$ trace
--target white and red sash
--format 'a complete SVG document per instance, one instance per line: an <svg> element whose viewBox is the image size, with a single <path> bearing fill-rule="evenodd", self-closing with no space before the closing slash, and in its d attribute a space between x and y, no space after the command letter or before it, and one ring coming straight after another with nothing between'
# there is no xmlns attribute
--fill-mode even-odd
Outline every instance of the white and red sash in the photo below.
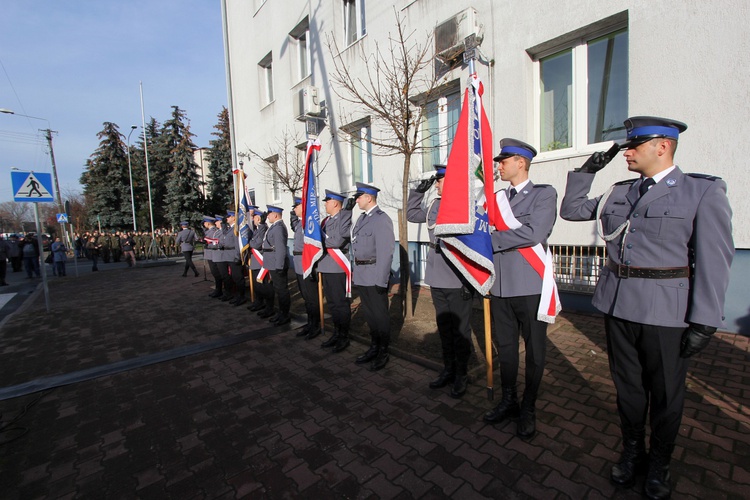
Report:
<svg viewBox="0 0 750 500"><path fill-rule="evenodd" d="M263 257L261 252L254 248L251 248L253 256L257 260L261 267L258 271L256 279L257 282L262 283L265 277L268 275L269 271L263 267Z"/></svg>
<svg viewBox="0 0 750 500"><path fill-rule="evenodd" d="M346 275L346 297L349 298L351 297L351 265L349 260L341 249L335 248L327 248L326 250L328 254L342 269Z"/></svg>
<svg viewBox="0 0 750 500"><path fill-rule="evenodd" d="M518 251L539 275L542 279L542 288L540 304L537 314L537 320L554 324L556 316L561 310L557 286L554 277L554 265L550 249L545 250L541 243L531 247L519 248ZM496 196L498 210L500 220L495 220L496 230L500 231L519 228L523 225L515 218L505 191L499 191Z"/></svg>

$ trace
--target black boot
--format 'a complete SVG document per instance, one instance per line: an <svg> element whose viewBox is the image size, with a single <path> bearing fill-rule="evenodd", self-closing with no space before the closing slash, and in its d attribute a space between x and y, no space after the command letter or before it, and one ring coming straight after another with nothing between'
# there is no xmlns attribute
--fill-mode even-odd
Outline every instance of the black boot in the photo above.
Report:
<svg viewBox="0 0 750 500"><path fill-rule="evenodd" d="M336 343L338 339L339 331L339 330L338 326L334 326L334 331L330 338L321 343L321 348L326 348L333 347Z"/></svg>
<svg viewBox="0 0 750 500"><path fill-rule="evenodd" d="M466 374L457 374L450 394L451 397L457 399L461 398L465 393L467 389L469 379Z"/></svg>
<svg viewBox="0 0 750 500"><path fill-rule="evenodd" d="M647 456L645 448L645 429L641 428L637 429L623 426L622 430L623 440L623 449L618 463L612 467L610 475L610 481L615 485L628 488L633 486L637 474L645 471L645 467L647 463Z"/></svg>
<svg viewBox="0 0 750 500"><path fill-rule="evenodd" d="M335 345L332 350L332 352L337 353L342 351L346 349L350 344L350 342L347 329L342 328L339 333L339 336Z"/></svg>
<svg viewBox="0 0 750 500"><path fill-rule="evenodd" d="M499 423L509 418L518 418L520 411L517 399L517 391L515 386L502 387L502 398L499 404L494 409L489 411L484 415L483 420L488 423Z"/></svg>
<svg viewBox="0 0 750 500"><path fill-rule="evenodd" d="M437 378L429 383L429 387L433 389L443 388L450 383L453 383L456 378L456 372L454 363L446 363L443 370L440 373Z"/></svg>
<svg viewBox="0 0 750 500"><path fill-rule="evenodd" d="M355 364L364 364L372 361L378 355L379 347L377 341L373 338L371 345L367 351L363 354L356 358Z"/></svg>
<svg viewBox="0 0 750 500"><path fill-rule="evenodd" d="M376 371L380 370L385 367L389 360L388 346L384 345L379 347L376 357L373 359L369 368L370 371Z"/></svg>
<svg viewBox="0 0 750 500"><path fill-rule="evenodd" d="M531 439L536 434L535 415L535 403L536 397L531 397L524 395L520 410L517 428L517 435L521 438L525 440Z"/></svg>
<svg viewBox="0 0 750 500"><path fill-rule="evenodd" d="M304 327L296 333L295 337L304 337L308 335L312 326L308 319L308 323L304 325Z"/></svg>
<svg viewBox="0 0 750 500"><path fill-rule="evenodd" d="M311 325L310 329L305 337L305 340L311 340L315 338L320 335L321 331L321 327L319 322L317 321L313 321Z"/></svg>
<svg viewBox="0 0 750 500"><path fill-rule="evenodd" d="M674 443L665 443L652 436L649 457L649 465L648 472L644 488L644 492L647 497L652 500L657 500L668 499L671 494L671 490L669 466L674 447Z"/></svg>

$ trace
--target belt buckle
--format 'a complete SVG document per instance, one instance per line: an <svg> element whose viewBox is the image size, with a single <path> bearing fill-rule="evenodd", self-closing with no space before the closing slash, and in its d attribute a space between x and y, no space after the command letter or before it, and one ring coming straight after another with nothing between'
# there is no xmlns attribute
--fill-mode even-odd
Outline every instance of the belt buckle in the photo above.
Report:
<svg viewBox="0 0 750 500"><path fill-rule="evenodd" d="M620 278L627 279L630 277L630 266L628 266L620 264L618 273L620 277ZM625 270L624 274L623 270Z"/></svg>

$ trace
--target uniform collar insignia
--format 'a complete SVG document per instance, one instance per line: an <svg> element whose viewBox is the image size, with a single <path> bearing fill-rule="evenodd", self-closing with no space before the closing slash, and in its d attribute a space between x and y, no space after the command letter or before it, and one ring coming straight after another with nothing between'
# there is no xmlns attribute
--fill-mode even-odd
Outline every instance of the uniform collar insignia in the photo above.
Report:
<svg viewBox="0 0 750 500"><path fill-rule="evenodd" d="M667 178L665 181L666 185L670 187L674 186L676 184L676 180L672 178Z"/></svg>

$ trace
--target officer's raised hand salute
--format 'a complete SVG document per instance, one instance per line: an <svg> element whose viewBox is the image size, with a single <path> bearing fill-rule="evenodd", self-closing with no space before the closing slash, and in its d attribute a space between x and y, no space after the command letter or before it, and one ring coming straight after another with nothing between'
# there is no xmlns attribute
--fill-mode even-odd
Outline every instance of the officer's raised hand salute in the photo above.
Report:
<svg viewBox="0 0 750 500"><path fill-rule="evenodd" d="M637 472L648 463L645 493L650 498L668 498L671 492L669 465L682 416L688 358L706 346L715 330L722 325L724 301L734 249L731 224L731 211L726 194L726 183L717 177L683 173L673 162L679 135L688 128L684 123L666 118L639 116L626 119L627 141L622 146L629 170L641 174L640 178L616 183L602 196L590 199L588 195L594 176L588 169L569 173L560 215L567 220L596 220L600 236L606 241L608 259L599 279L592 304L604 313L611 373L615 384L623 438L623 450L619 463L612 468L610 478L617 485L632 486ZM645 448L645 421L650 413L651 436L648 457Z"/></svg>

